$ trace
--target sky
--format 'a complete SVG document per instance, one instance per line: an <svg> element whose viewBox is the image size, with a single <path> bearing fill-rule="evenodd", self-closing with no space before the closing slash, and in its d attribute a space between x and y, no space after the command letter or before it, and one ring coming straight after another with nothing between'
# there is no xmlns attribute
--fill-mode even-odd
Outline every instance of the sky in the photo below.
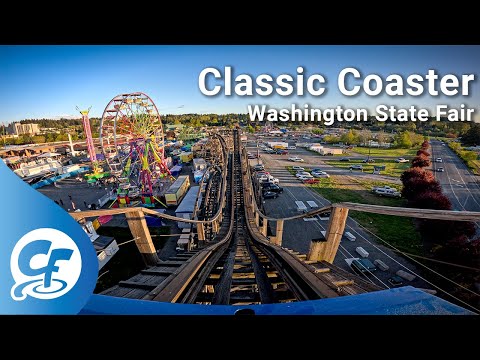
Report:
<svg viewBox="0 0 480 360"><path fill-rule="evenodd" d="M118 94L139 91L146 93L152 98L161 114L204 113L246 113L248 104L268 105L272 107L290 107L293 102L300 106L307 103L312 107L325 108L340 105L351 108L367 108L371 110L380 104L408 107L412 105L433 109L438 104L457 106L462 103L477 109L480 105L480 79L476 79L472 86L472 95L468 97L425 96L415 97L390 97L386 95L371 97L364 95L349 97L342 95L337 88L337 75L344 67L353 67L359 70L364 77L373 72L385 78L390 74L399 74L405 76L415 73L425 75L429 69L435 69L441 76L450 73L458 75L473 74L478 78L480 61L480 46L316 46L238 46L220 45L216 46L154 45L109 46L105 45L76 46L0 46L0 123L36 118L50 118L77 115L76 106L85 109L91 106L90 117L100 117L110 100ZM198 76L205 67L215 67L223 71L225 66L233 66L234 76L244 73L254 76L265 73L275 77L284 73L295 75L297 66L304 66L306 76L316 73L322 74L327 80L327 92L319 97L306 96L300 97L295 96L283 97L276 95L266 97L206 96L201 93L198 86Z"/></svg>

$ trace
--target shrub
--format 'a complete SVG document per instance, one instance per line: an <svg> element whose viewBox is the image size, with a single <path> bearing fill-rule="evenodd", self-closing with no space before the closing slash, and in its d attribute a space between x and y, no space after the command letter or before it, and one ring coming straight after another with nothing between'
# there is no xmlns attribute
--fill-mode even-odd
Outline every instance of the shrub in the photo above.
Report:
<svg viewBox="0 0 480 360"><path fill-rule="evenodd" d="M430 160L426 157L422 155L421 155L414 157L412 160L412 167L421 167L421 168L429 166L431 164Z"/></svg>
<svg viewBox="0 0 480 360"><path fill-rule="evenodd" d="M434 191L428 190L426 191L422 191L415 197L411 199L411 203L412 207L424 209L447 210L452 210L452 205L449 199L439 191ZM435 180L435 184L440 185ZM431 185L433 183L426 183Z"/></svg>
<svg viewBox="0 0 480 360"><path fill-rule="evenodd" d="M416 155L419 156L424 155L422 156L428 157L431 155L425 150L421 149L417 151Z"/></svg>

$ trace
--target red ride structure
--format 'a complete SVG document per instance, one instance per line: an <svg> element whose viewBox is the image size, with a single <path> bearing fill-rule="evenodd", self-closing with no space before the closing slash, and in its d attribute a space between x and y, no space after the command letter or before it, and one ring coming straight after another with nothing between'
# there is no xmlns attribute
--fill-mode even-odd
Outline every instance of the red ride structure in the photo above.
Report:
<svg viewBox="0 0 480 360"><path fill-rule="evenodd" d="M91 163L95 163L97 161L96 154L93 141L90 124L89 117L88 115L91 108L91 107L87 110L81 110L77 107L76 109L81 113L82 117L83 128L85 133L87 148Z"/></svg>

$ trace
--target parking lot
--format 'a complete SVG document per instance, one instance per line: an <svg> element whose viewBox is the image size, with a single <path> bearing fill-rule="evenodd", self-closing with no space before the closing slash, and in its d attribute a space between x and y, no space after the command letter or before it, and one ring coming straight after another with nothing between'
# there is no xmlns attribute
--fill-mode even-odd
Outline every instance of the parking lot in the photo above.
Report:
<svg viewBox="0 0 480 360"><path fill-rule="evenodd" d="M279 180L279 185L285 190L278 197L264 200L264 207L269 216L280 218L291 216L299 213L295 201L302 201L306 206L308 211L314 209L309 205L326 206L330 202L305 185L287 170L286 166L298 165L304 167L317 167L328 172L332 176L336 176L322 161L322 157L311 153L304 149L289 150L289 155L268 154L260 150L260 159L251 159L249 164L263 163L266 171ZM354 272L349 265L348 259L361 257L356 251L356 247L361 247L368 252L368 259L372 262L378 258L390 268L386 271L378 270L367 275L363 274L370 281L384 288L393 287L387 280L399 270L421 275L420 270L410 262L381 244L377 243L373 237L360 227L356 221L349 217L345 231L350 233L356 238L353 242L343 236L334 264L348 271ZM304 254L308 252L311 239L322 237L322 231L326 231L328 220L310 219L285 221L282 246L289 248ZM410 285L422 288L429 288L428 284L417 276L413 281L404 281L403 285ZM305 159L305 163L287 161L290 156L297 156ZM254 155L257 151L256 147L246 147Z"/></svg>

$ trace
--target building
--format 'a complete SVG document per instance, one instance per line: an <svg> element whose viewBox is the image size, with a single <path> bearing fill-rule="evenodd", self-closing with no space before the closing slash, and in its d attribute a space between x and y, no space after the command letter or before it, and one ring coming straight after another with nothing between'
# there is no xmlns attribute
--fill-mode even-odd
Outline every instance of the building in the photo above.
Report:
<svg viewBox="0 0 480 360"><path fill-rule="evenodd" d="M343 149L341 148L328 148L324 147L316 151L321 155L339 155L343 154Z"/></svg>
<svg viewBox="0 0 480 360"><path fill-rule="evenodd" d="M17 135L22 135L26 134L35 135L40 133L39 125L34 123L24 124L18 122L14 123L8 124L7 131L10 134Z"/></svg>

